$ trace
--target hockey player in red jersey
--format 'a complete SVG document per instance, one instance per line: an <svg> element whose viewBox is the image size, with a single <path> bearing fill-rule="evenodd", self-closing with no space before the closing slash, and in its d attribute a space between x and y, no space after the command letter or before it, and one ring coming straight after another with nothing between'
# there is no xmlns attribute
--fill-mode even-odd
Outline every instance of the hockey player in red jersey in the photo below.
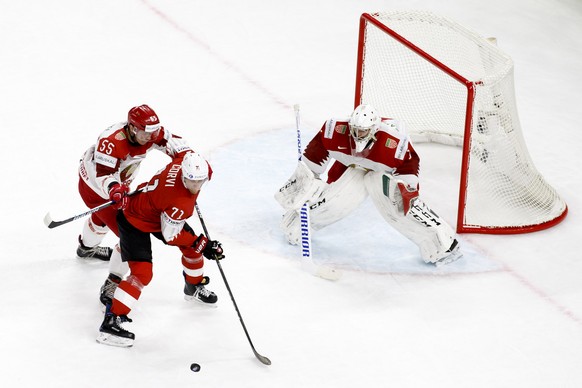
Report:
<svg viewBox="0 0 582 388"><path fill-rule="evenodd" d="M364 104L357 107L349 118L327 120L316 136L310 141L294 174L274 196L286 211L280 224L290 244L298 244L300 239L300 227L299 210L305 202L310 206L310 225L313 230L318 230L343 218L356 208L369 195L383 218L398 231L416 244L425 262L440 265L452 262L462 256L458 242L451 227L424 203L419 196L419 159L402 122L393 119L381 118L372 106ZM327 181L323 182L319 176L327 172Z"/></svg>
<svg viewBox="0 0 582 388"><path fill-rule="evenodd" d="M141 162L151 150L156 149L164 152L172 158L189 149L183 140L178 136L173 135L161 125L157 115L147 104L131 108L128 113L127 121L112 125L99 135L97 142L86 150L80 162L78 190L83 200L88 207L93 208L111 200L117 201L115 205L92 214L85 223L78 242L77 257L85 259L93 258L103 260L110 260L113 249L99 246L107 233L111 229L117 236L117 226L115 218L117 211L125 206L130 185L137 173Z"/></svg>
<svg viewBox="0 0 582 388"><path fill-rule="evenodd" d="M204 287L210 279L203 275L204 258L220 261L224 256L221 244L217 241L210 241L202 234L196 235L186 221L193 213L198 195L203 184L211 178L212 170L204 158L197 153L189 152L175 159L146 184L140 185L141 192L129 198L126 208L117 214L122 259L129 264L130 274L118 284L113 295L112 305L107 304L104 318L97 341L104 344L126 347L132 346L135 336L120 325L124 322L132 322L127 316L139 298L144 287L148 285L153 275L152 266L151 234L169 245L178 247L182 254L181 258L185 283L184 293L186 300L193 300L208 305L215 305L218 296Z"/></svg>

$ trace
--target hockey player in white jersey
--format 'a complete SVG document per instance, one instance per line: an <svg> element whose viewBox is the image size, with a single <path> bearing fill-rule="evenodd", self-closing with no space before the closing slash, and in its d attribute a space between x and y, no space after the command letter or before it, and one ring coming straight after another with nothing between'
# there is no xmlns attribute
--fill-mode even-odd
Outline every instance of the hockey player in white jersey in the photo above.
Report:
<svg viewBox="0 0 582 388"><path fill-rule="evenodd" d="M161 125L157 115L147 104L131 108L128 113L127 121L112 125L100 134L95 144L86 150L80 161L78 190L85 204L90 208L98 206L110 200L117 201L115 205L92 214L85 222L82 232L79 236L79 245L77 251L77 257L84 259L91 259L110 260L113 250L108 247L101 247L100 244L110 229L117 235L117 226L115 218L118 210L124 207L127 201L126 196L129 190L129 186L137 174L140 164L145 158L148 152L154 149L164 152L171 157L190 149L179 136L172 134Z"/></svg>

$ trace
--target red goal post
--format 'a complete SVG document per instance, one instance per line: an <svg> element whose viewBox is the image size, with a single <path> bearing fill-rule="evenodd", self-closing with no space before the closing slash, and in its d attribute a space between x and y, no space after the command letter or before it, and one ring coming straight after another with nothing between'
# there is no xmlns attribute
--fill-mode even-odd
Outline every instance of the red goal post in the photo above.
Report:
<svg viewBox="0 0 582 388"><path fill-rule="evenodd" d="M414 142L433 142L462 147L457 219L457 231L461 233L482 233L503 234L531 232L551 227L560 222L567 214L567 205L536 169L530 156L521 131L515 99L513 72L513 61L492 42L449 19L424 11L394 11L362 14L360 21L355 98L355 105L370 103L384 116L403 120Z"/></svg>

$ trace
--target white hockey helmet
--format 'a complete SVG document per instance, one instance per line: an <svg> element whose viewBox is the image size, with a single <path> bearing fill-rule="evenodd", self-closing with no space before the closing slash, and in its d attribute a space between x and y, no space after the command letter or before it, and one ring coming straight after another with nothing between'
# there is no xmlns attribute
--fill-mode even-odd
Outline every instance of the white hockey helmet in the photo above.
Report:
<svg viewBox="0 0 582 388"><path fill-rule="evenodd" d="M196 152L188 152L184 157L181 164L182 174L183 178L185 179L197 181L204 181L208 179L209 175L209 168L208 164L204 158L200 154Z"/></svg>
<svg viewBox="0 0 582 388"><path fill-rule="evenodd" d="M361 152L372 138L373 138L379 126L381 119L375 108L367 104L361 104L355 109L350 118L349 123L350 134L354 139L356 143L356 151Z"/></svg>

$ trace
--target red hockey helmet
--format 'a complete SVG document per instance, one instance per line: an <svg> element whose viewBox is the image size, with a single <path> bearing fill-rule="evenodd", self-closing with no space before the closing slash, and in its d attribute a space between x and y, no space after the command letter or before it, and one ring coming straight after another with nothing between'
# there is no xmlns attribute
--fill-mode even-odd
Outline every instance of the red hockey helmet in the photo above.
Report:
<svg viewBox="0 0 582 388"><path fill-rule="evenodd" d="M132 124L137 128L146 132L151 133L158 131L161 127L160 122L157 115L152 108L145 104L139 106L131 108L128 113L128 123Z"/></svg>

